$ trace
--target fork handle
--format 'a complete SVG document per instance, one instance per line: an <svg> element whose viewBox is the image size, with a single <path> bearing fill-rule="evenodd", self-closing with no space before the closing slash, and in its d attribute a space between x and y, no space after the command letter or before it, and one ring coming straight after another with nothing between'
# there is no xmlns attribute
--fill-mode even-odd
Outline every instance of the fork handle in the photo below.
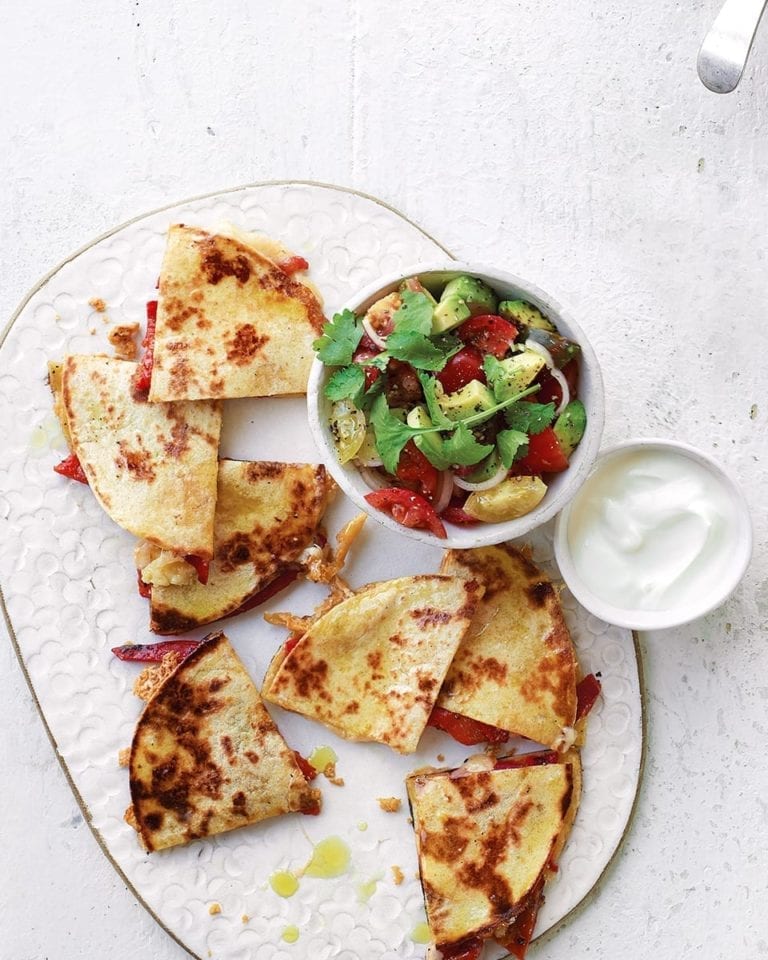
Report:
<svg viewBox="0 0 768 960"><path fill-rule="evenodd" d="M697 67L700 79L707 88L716 93L728 93L733 91L740 81L758 25L766 4L766 0L726 0L712 27L703 42L698 54Z"/></svg>

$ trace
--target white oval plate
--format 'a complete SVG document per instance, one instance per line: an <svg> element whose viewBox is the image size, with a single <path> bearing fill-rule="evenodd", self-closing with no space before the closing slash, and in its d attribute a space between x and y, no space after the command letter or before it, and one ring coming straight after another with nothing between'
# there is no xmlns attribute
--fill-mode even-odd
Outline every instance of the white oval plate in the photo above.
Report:
<svg viewBox="0 0 768 960"><path fill-rule="evenodd" d="M113 525L85 487L57 476L50 468L66 454L46 382L46 362L69 352L111 352L105 336L110 322L143 321L145 301L153 297L168 224L182 222L213 228L222 221L271 234L311 261L311 276L325 296L328 312L377 276L447 252L401 215L370 197L319 184L271 182L192 200L138 219L95 241L48 275L23 304L8 329L0 353L0 419L6 431L0 453L0 581L9 631L57 752L88 821L110 859L155 918L194 956L219 960L308 960L418 957L425 951L411 936L424 917L413 838L406 805L396 814L381 811L377 797L405 797L403 777L424 764L459 763L470 751L435 730L427 730L417 754L404 758L380 745L348 743L302 717L272 710L289 743L306 754L322 743L335 748L343 788L320 780L325 805L320 818L288 816L177 849L146 856L122 816L129 802L127 772L117 765L118 751L129 744L141 704L130 691L138 668L115 660L109 648L130 641L149 642L146 603L137 596L130 535ZM631 632L602 623L564 594L564 603L583 669L602 673L603 697L591 716L584 758L584 796L575 826L539 919L537 935L557 923L587 895L616 851L631 816L642 758L642 706L635 647ZM307 423L303 398L227 402L221 454L246 459L314 460L317 456ZM441 552L370 523L348 562L346 576L355 587L372 580L438 569ZM257 610L222 624L258 684L285 632L263 623L266 608L308 612L324 594L316 585L300 583ZM303 878L293 898L279 898L267 882L274 870L303 868L317 840L339 835L351 849L351 872L332 880ZM532 537L535 559L555 574L549 530ZM327 519L331 535L356 511L340 496ZM299 927L299 941L290 945L281 938L288 924ZM106 301L106 314L97 313L88 303L95 297ZM401 868L405 882L395 885L392 866Z"/></svg>

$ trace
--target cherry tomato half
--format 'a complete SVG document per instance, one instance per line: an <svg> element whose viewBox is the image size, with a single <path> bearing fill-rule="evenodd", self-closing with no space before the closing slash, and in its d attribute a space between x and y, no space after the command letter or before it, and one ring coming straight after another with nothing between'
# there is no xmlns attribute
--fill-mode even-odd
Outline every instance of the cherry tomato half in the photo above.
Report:
<svg viewBox="0 0 768 960"><path fill-rule="evenodd" d="M362 364L367 361L378 355L382 351L365 334L360 344L353 355L352 359L354 363ZM381 372L377 367L367 365L363 367L365 378L365 389L368 390L379 377ZM371 344L371 348L362 346L365 339Z"/></svg>
<svg viewBox="0 0 768 960"><path fill-rule="evenodd" d="M552 427L547 427L538 434L528 436L528 453L515 464L518 470L529 471L534 475L561 472L568 468L568 459L564 454Z"/></svg>
<svg viewBox="0 0 768 960"><path fill-rule="evenodd" d="M537 378L536 383L540 384L540 389L537 393L530 396L530 401L543 404L553 402L558 407L562 400L562 391L560 386L546 367ZM563 368L561 372L565 378L568 385L571 399L575 398L577 391L579 366L578 359L570 360Z"/></svg>
<svg viewBox="0 0 768 960"><path fill-rule="evenodd" d="M377 509L390 513L395 521L408 528L425 529L429 530L436 536L443 539L447 536L444 525L430 504L421 496L408 490L394 487L375 491L365 496L366 501Z"/></svg>
<svg viewBox="0 0 768 960"><path fill-rule="evenodd" d="M434 501L439 481L439 472L416 446L413 440L409 440L401 453L396 472L398 479L407 487L419 493L431 502Z"/></svg>
<svg viewBox="0 0 768 960"><path fill-rule="evenodd" d="M483 354L491 354L499 359L503 358L518 336L518 330L513 324L496 315L478 315L467 320L457 328L456 332L462 341L477 348Z"/></svg>
<svg viewBox="0 0 768 960"><path fill-rule="evenodd" d="M435 377L441 384L446 393L452 393L460 389L474 379L486 384L486 378L483 368L483 356L478 350L471 346L467 346L449 358L444 368Z"/></svg>

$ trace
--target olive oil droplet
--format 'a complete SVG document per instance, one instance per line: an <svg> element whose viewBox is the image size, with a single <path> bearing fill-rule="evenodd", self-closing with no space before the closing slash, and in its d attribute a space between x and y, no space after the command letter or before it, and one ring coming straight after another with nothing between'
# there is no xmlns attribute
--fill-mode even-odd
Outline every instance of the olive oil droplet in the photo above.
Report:
<svg viewBox="0 0 768 960"><path fill-rule="evenodd" d="M430 930L428 924L422 921L415 926L411 934L411 940L416 943L423 944L429 943L432 939Z"/></svg>
<svg viewBox="0 0 768 960"><path fill-rule="evenodd" d="M269 879L270 885L275 893L284 898L291 897L298 889L299 885L298 878L292 873L288 871L278 871L271 875Z"/></svg>
<svg viewBox="0 0 768 960"><path fill-rule="evenodd" d="M299 937L299 929L294 925L289 925L283 930L282 937L283 941L290 943L295 943Z"/></svg>
<svg viewBox="0 0 768 960"><path fill-rule="evenodd" d="M319 773L323 773L329 764L335 764L338 758L334 750L328 746L320 746L313 751L309 757L309 762Z"/></svg>
<svg viewBox="0 0 768 960"><path fill-rule="evenodd" d="M346 843L338 837L330 837L319 842L315 847L312 857L305 870L306 875L321 878L334 878L346 873L350 863L350 850Z"/></svg>

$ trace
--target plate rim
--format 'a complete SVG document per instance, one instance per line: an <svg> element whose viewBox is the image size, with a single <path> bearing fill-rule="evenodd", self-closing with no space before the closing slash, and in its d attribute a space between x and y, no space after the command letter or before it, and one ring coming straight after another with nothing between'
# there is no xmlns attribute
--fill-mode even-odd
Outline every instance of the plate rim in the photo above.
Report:
<svg viewBox="0 0 768 960"><path fill-rule="evenodd" d="M27 291L0 332L0 353L15 323L32 298L67 265L101 242L133 224L173 208L198 201L264 187L310 186L363 198L391 212L414 228L443 251L452 261L458 258L426 230L396 207L373 195L355 188L311 179L269 179L249 182L235 186L205 192L171 202L133 216L95 237L72 252L48 271ZM7 608L2 586L0 582L0 605L6 630L36 710L63 774L87 825L103 854L133 897L163 931L195 960L203 960L166 925L149 905L112 855L102 835L94 824L91 812L72 776L46 718L30 676ZM560 932L564 924L581 911L595 898L616 861L634 824L645 770L647 741L647 697L643 659L637 630L630 630L637 668L640 714L640 752L634 797L624 828L614 850L590 889L558 922L534 939L542 944Z"/></svg>

